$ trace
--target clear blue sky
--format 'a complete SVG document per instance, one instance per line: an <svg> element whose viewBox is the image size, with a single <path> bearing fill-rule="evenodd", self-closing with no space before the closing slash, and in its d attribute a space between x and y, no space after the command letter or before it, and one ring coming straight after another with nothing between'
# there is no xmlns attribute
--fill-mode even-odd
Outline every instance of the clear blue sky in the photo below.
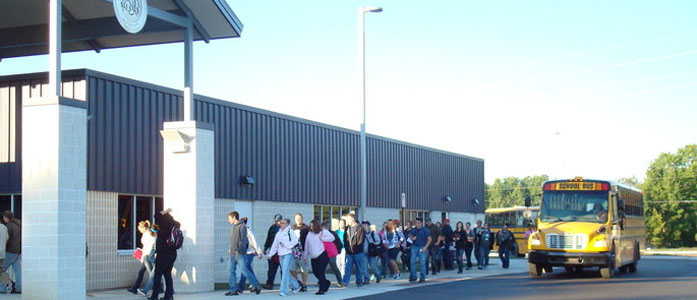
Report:
<svg viewBox="0 0 697 300"><path fill-rule="evenodd" d="M661 154L697 141L697 1L440 1L309 1L227 0L245 26L242 38L195 44L195 89L197 93L358 130L361 110L357 81L357 10L360 5L382 5L383 13L366 15L368 103L368 132L486 159L486 181L490 183L497 177L548 174L554 178L581 176L608 179L633 176L642 177L651 160ZM182 44L65 54L63 68L90 68L180 89L183 81ZM47 70L46 56L2 60L0 75Z"/></svg>

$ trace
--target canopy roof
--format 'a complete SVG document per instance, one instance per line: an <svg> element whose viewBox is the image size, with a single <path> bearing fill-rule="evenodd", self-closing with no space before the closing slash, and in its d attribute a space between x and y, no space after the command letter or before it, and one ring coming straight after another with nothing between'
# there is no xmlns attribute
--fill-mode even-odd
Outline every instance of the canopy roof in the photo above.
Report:
<svg viewBox="0 0 697 300"><path fill-rule="evenodd" d="M187 15L191 16L195 28L194 39L208 41L212 39L240 37L243 26L237 17L224 0L148 0L148 17L145 27L137 34L130 34L121 27L115 16L112 0L62 0L63 39L62 52L70 52L88 50L100 51L104 49L157 44L179 42L184 41ZM44 54L48 54L48 28L48 0L1 0L0 5L0 59L6 58Z"/></svg>

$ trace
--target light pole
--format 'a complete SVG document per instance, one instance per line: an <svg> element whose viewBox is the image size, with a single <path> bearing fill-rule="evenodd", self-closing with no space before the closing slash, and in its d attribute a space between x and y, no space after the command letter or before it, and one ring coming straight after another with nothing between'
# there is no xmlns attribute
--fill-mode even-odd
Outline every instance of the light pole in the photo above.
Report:
<svg viewBox="0 0 697 300"><path fill-rule="evenodd" d="M363 220L365 220L367 203L367 174L366 151L366 134L365 130L366 116L365 69L365 41L364 18L364 14L368 12L381 12L383 8L377 7L359 7L359 14L358 27L359 35L359 43L358 47L359 52L360 80L361 94L363 106L363 121L361 125L360 142L361 172L361 192L359 216Z"/></svg>

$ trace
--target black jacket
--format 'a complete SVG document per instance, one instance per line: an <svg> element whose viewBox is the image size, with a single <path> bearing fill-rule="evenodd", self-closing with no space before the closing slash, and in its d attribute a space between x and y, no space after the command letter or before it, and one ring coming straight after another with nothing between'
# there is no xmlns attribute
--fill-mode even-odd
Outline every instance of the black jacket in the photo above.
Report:
<svg viewBox="0 0 697 300"><path fill-rule="evenodd" d="M351 227L346 227L344 234L344 247L347 254L356 254L363 253L364 233L363 227L359 224L356 224L356 230L352 236L351 231Z"/></svg>
<svg viewBox="0 0 697 300"><path fill-rule="evenodd" d="M267 252L272 247L275 237L276 233L279 231L280 227L275 224L277 223L273 223L270 227L267 233L266 241L265 242L264 247L264 251Z"/></svg>
<svg viewBox="0 0 697 300"><path fill-rule="evenodd" d="M176 256L176 249L171 248L166 245L166 240L171 237L172 228L176 227L179 228L181 224L175 220L170 214L163 215L158 212L154 217L156 223L159 227L158 233L156 241L156 253L160 256Z"/></svg>

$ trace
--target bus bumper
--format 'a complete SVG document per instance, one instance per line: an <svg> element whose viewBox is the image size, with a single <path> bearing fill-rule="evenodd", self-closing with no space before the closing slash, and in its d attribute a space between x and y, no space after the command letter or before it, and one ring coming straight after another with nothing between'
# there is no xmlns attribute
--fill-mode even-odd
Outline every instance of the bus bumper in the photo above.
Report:
<svg viewBox="0 0 697 300"><path fill-rule="evenodd" d="M531 263L540 265L561 266L601 267L605 267L610 265L611 260L611 256L609 252L593 253L575 253L565 252L547 251L531 250L528 254L528 262Z"/></svg>

